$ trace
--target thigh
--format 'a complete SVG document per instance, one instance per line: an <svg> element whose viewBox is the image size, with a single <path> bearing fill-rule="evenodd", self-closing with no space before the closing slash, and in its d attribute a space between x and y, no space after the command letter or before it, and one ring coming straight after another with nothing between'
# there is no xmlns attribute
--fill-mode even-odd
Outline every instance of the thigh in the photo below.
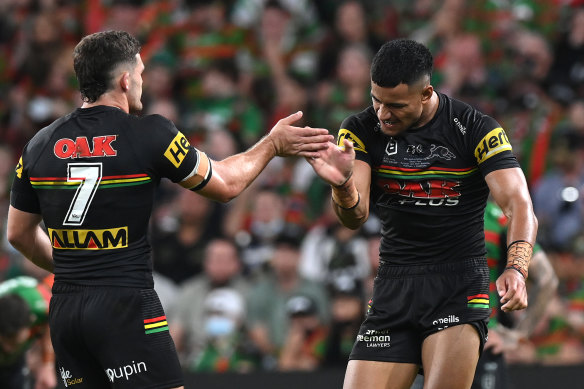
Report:
<svg viewBox="0 0 584 389"><path fill-rule="evenodd" d="M471 387L479 355L481 341L477 330L472 324L464 324L446 328L431 335L424 340L422 347L422 359L425 381L425 389L431 389L445 388L452 389L467 389Z"/></svg>
<svg viewBox="0 0 584 389"><path fill-rule="evenodd" d="M369 303L366 317L359 330L349 360L362 360L421 365L421 347L422 337L413 320L412 311L412 301L415 295L417 286L414 277L399 277L391 275L387 275L382 272L382 276L378 276L375 280L373 296Z"/></svg>
<svg viewBox="0 0 584 389"><path fill-rule="evenodd" d="M50 302L49 315L50 332L51 340L56 357L57 377L66 388L73 385L79 389L99 389L109 387L107 379L99 362L87 347L80 329L80 318L82 317L83 293L65 289L60 291L58 287L54 292Z"/></svg>
<svg viewBox="0 0 584 389"><path fill-rule="evenodd" d="M409 389L415 378L419 368L417 364L356 360L350 360L346 371L343 389L360 389L364 388L373 389Z"/></svg>

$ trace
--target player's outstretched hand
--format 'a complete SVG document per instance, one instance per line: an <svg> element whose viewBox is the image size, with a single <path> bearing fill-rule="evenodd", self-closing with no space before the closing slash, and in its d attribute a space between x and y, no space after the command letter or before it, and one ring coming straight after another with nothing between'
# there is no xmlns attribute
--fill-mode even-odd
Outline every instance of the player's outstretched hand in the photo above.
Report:
<svg viewBox="0 0 584 389"><path fill-rule="evenodd" d="M268 135L274 146L276 155L281 156L290 156L317 157L319 150L327 149L327 144L335 138L326 129L306 127L298 127L291 125L302 117L302 112L300 111L287 117L280 119L272 129Z"/></svg>
<svg viewBox="0 0 584 389"><path fill-rule="evenodd" d="M315 158L307 158L307 160L319 176L330 185L336 186L343 185L352 174L355 158L355 153L353 143L344 138L342 147L336 145L336 144L329 142L327 148L319 151L319 156Z"/></svg>
<svg viewBox="0 0 584 389"><path fill-rule="evenodd" d="M528 306L527 294L524 277L517 271L513 269L506 269L496 281L497 290L500 298L501 305L501 309L505 312L524 309Z"/></svg>

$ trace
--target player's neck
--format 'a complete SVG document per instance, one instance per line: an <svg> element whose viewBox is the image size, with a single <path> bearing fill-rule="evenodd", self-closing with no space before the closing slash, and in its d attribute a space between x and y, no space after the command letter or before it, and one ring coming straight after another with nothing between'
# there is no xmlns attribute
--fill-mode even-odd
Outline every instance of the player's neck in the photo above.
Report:
<svg viewBox="0 0 584 389"><path fill-rule="evenodd" d="M423 126L430 122L436 113L439 106L439 99L438 94L434 91L430 100L422 113L422 115L415 127L418 128Z"/></svg>
<svg viewBox="0 0 584 389"><path fill-rule="evenodd" d="M81 108L89 108L97 106L102 106L102 105L114 107L122 110L127 113L129 113L129 106L126 96L118 96L112 93L107 92L102 95L94 102L90 103L88 102L84 102Z"/></svg>

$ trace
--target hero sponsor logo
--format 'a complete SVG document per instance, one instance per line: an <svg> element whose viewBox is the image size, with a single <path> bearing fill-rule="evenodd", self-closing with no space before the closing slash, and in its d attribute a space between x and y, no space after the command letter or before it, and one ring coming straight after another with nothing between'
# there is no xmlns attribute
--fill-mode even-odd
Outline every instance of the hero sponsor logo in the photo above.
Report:
<svg viewBox="0 0 584 389"><path fill-rule="evenodd" d="M370 347L374 348L381 347L391 347L390 340L389 329L385 329L383 330L368 330L363 334L359 334L356 339L358 342L362 342L366 343L366 347Z"/></svg>
<svg viewBox="0 0 584 389"><path fill-rule="evenodd" d="M458 323L460 322L460 318L454 315L449 315L449 316L437 319L432 322L432 325L437 326L439 325L442 326L437 328L440 330L447 328L449 324Z"/></svg>
<svg viewBox="0 0 584 389"><path fill-rule="evenodd" d="M418 206L453 206L458 204L461 194L456 188L461 184L457 181L434 179L419 181L410 181L390 179L378 179L378 185L383 189L386 194L393 195L397 195L407 198L399 200L401 205L412 203Z"/></svg>
<svg viewBox="0 0 584 389"><path fill-rule="evenodd" d="M128 227L96 230L50 229L47 230L53 247L57 249L100 250L124 248L128 246Z"/></svg>
<svg viewBox="0 0 584 389"><path fill-rule="evenodd" d="M68 387L73 385L82 383L83 382L83 378L76 378L72 377L72 375L69 370L64 370L66 369L62 366L59 370L60 375L62 380L65 387Z"/></svg>
<svg viewBox="0 0 584 389"><path fill-rule="evenodd" d="M54 154L61 159L91 157L112 157L117 155L117 150L111 145L116 139L118 135L105 135L105 136L92 137L92 147L90 147L90 143L87 137L77 137L75 140L66 138L59 139L54 146Z"/></svg>
<svg viewBox="0 0 584 389"><path fill-rule="evenodd" d="M115 368L109 368L105 369L105 372L111 382L113 382L117 379L124 379L128 381L130 376L136 374L147 372L147 367L145 362L139 362L137 363L133 361L131 362L133 363Z"/></svg>
<svg viewBox="0 0 584 389"><path fill-rule="evenodd" d="M185 136L180 132L179 131L166 150L164 156L177 168L181 165L187 154L190 148L190 144Z"/></svg>
<svg viewBox="0 0 584 389"><path fill-rule="evenodd" d="M474 154L476 159L479 164L499 153L505 151L512 151L512 147L508 138L504 130L501 127L494 129L484 136L475 149Z"/></svg>

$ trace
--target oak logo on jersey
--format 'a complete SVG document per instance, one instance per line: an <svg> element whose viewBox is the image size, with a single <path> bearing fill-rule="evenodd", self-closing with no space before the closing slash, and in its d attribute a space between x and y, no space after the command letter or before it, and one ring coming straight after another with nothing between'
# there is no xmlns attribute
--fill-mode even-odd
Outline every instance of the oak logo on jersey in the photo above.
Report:
<svg viewBox="0 0 584 389"><path fill-rule="evenodd" d="M185 136L179 131L166 150L164 154L167 159L177 168L181 165L189 150L190 144Z"/></svg>
<svg viewBox="0 0 584 389"><path fill-rule="evenodd" d="M112 157L117 155L117 150L113 148L112 144L116 139L118 135L105 135L105 136L92 137L92 146L91 148L87 137L78 137L74 140L67 138L59 139L54 146L54 153L59 159L76 158L99 157Z"/></svg>
<svg viewBox="0 0 584 389"><path fill-rule="evenodd" d="M338 133L338 137L337 144L340 147L344 147L343 139L347 139L353 143L355 151L359 151L367 153L364 143L354 134L350 131L346 129L340 129Z"/></svg>
<svg viewBox="0 0 584 389"><path fill-rule="evenodd" d="M23 166L22 155L19 160L15 169L16 175L19 179L22 178Z"/></svg>
<svg viewBox="0 0 584 389"><path fill-rule="evenodd" d="M485 136L479 143L475 149L474 153L477 161L479 164L482 163L494 155L504 151L513 151L509 140L504 130L500 127L495 129L494 129L487 134Z"/></svg>
<svg viewBox="0 0 584 389"><path fill-rule="evenodd" d="M54 248L59 249L98 250L116 249L128 247L128 227L121 227L119 228L92 230L68 229L48 229L50 239Z"/></svg>
<svg viewBox="0 0 584 389"><path fill-rule="evenodd" d="M434 199L455 198L461 196L461 193L455 189L459 186L459 181L452 181L437 179L433 179L418 181L410 181L390 179L380 179L378 182L379 186L388 194L395 194L406 197L421 199Z"/></svg>

